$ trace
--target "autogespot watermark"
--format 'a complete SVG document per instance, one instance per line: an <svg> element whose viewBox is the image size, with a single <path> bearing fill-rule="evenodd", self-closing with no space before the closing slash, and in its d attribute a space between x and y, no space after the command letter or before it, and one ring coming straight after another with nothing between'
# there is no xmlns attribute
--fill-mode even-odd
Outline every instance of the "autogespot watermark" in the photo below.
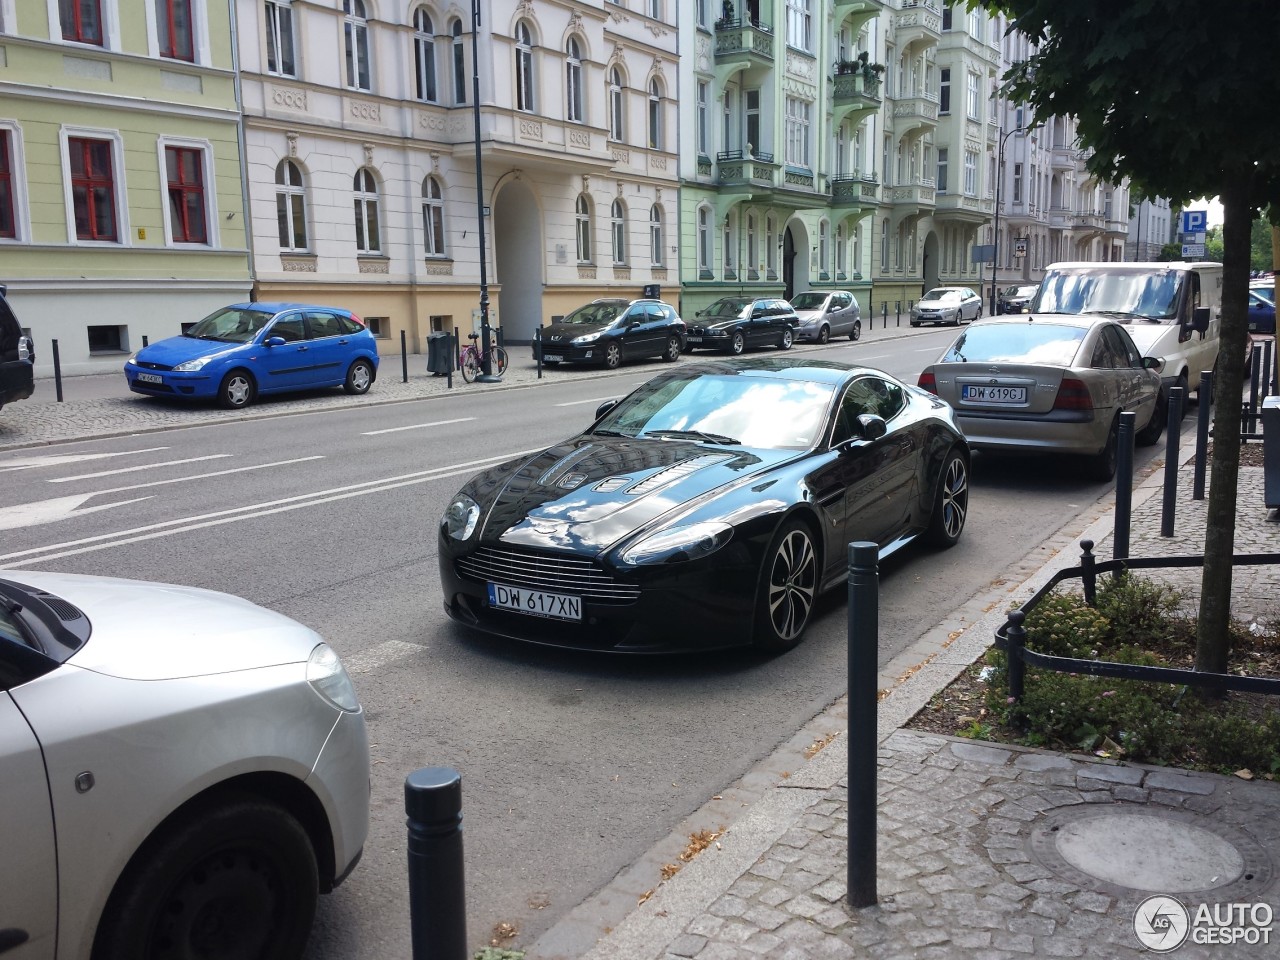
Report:
<svg viewBox="0 0 1280 960"><path fill-rule="evenodd" d="M1268 903L1202 903L1190 909L1174 897L1158 895L1146 898L1136 909L1133 921L1134 932L1141 944L1152 952L1165 953L1175 950L1188 940L1196 944L1229 945L1241 944L1270 945L1274 912Z"/></svg>

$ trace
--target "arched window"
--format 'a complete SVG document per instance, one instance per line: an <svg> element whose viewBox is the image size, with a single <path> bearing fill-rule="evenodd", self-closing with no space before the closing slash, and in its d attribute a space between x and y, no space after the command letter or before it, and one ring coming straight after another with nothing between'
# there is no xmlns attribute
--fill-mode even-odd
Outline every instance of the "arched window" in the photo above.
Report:
<svg viewBox="0 0 1280 960"><path fill-rule="evenodd" d="M699 208L697 225L698 237L698 264L700 275L711 276L712 251L711 222L710 209L704 206Z"/></svg>
<svg viewBox="0 0 1280 960"><path fill-rule="evenodd" d="M361 168L354 176L354 200L356 243L358 253L373 254L380 253L379 200L376 181L373 172L367 168Z"/></svg>
<svg viewBox="0 0 1280 960"><path fill-rule="evenodd" d="M451 62L453 101L455 105L467 104L467 95L465 49L463 42L462 20L455 18L450 25L451 43Z"/></svg>
<svg viewBox="0 0 1280 960"><path fill-rule="evenodd" d="M438 102L434 28L428 11L420 6L414 13L414 25L415 91L417 99L428 102Z"/></svg>
<svg viewBox="0 0 1280 960"><path fill-rule="evenodd" d="M521 21L516 26L515 36L516 110L532 113L535 109L532 39L527 22Z"/></svg>
<svg viewBox="0 0 1280 960"><path fill-rule="evenodd" d="M344 0L343 5L344 15L344 31L347 87L368 92L371 88L371 72L368 31L364 0Z"/></svg>
<svg viewBox="0 0 1280 960"><path fill-rule="evenodd" d="M291 160L285 159L277 166L275 174L278 225L281 250L306 250L308 246L303 175L298 165Z"/></svg>
<svg viewBox="0 0 1280 960"><path fill-rule="evenodd" d="M443 192L437 178L427 176L422 183L422 208L425 255L429 257L442 257L446 255L443 216L444 209Z"/></svg>
<svg viewBox="0 0 1280 960"><path fill-rule="evenodd" d="M622 142L625 138L624 105L622 78L621 72L617 67L613 67L609 74L609 140Z"/></svg>
<svg viewBox="0 0 1280 960"><path fill-rule="evenodd" d="M663 149L663 118L661 94L661 88L657 79L653 79L649 86L648 115L648 146L652 149Z"/></svg>
<svg viewBox="0 0 1280 960"><path fill-rule="evenodd" d="M591 207L589 199L585 194L579 194L576 203L576 235L577 257L579 263L592 263L591 217Z"/></svg>
<svg viewBox="0 0 1280 960"><path fill-rule="evenodd" d="M584 116L582 77L581 47L577 39L571 36L568 41L566 51L566 117L569 122L583 122Z"/></svg>
<svg viewBox="0 0 1280 960"><path fill-rule="evenodd" d="M611 206L611 241L613 260L615 264L621 265L627 263L625 207L621 199L615 199Z"/></svg>
<svg viewBox="0 0 1280 960"><path fill-rule="evenodd" d="M650 209L649 225L651 256L651 265L660 267L665 265L664 242L664 227L662 207L655 203Z"/></svg>

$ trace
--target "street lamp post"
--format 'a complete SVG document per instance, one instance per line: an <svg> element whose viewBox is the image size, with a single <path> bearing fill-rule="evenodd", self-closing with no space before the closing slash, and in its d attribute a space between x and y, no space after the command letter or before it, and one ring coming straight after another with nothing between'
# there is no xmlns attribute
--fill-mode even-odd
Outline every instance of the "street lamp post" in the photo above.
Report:
<svg viewBox="0 0 1280 960"><path fill-rule="evenodd" d="M990 313L993 317L997 312L997 279L999 244L999 223L1001 204L1000 194L1004 171L1003 158L1005 144L1009 136L1015 133L1026 133L1028 128L1016 127L1002 134L999 141L996 176L993 233L993 253L992 284L990 298Z"/></svg>
<svg viewBox="0 0 1280 960"><path fill-rule="evenodd" d="M478 57L478 34L480 26L479 0L471 0L472 24L473 88L473 107L476 172L476 192L479 252L480 282L481 347L482 371L476 382L489 383L501 382L500 376L494 374L492 368L492 351L490 347L491 330L489 320L489 299L487 277L487 260L481 139L481 120Z"/></svg>

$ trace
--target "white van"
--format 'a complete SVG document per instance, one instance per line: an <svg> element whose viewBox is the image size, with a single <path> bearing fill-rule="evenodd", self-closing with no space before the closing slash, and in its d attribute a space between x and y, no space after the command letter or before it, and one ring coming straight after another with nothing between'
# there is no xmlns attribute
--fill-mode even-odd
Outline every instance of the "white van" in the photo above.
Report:
<svg viewBox="0 0 1280 960"><path fill-rule="evenodd" d="M1186 391L1199 385L1201 371L1213 371L1218 353L1222 294L1222 264L1213 262L1064 262L1049 265L1031 309L1031 314L1094 314L1112 317L1124 324L1142 355L1158 359L1163 386L1156 416L1167 421L1168 388L1178 385Z"/></svg>

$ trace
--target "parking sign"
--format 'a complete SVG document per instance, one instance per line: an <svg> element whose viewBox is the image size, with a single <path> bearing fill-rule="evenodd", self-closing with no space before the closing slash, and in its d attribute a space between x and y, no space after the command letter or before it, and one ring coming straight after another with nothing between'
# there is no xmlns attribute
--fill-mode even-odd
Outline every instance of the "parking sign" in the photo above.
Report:
<svg viewBox="0 0 1280 960"><path fill-rule="evenodd" d="M1183 210L1181 217L1181 232L1186 233L1200 233L1206 231L1207 227L1207 210Z"/></svg>

